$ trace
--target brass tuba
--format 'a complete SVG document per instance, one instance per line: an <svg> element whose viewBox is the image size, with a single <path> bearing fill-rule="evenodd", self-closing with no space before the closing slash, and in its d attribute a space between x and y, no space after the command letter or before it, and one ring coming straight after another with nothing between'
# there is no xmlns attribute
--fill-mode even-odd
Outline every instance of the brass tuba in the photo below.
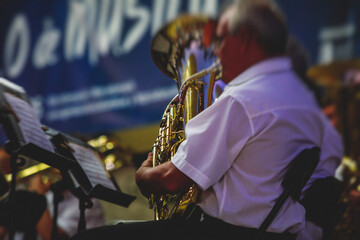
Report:
<svg viewBox="0 0 360 240"><path fill-rule="evenodd" d="M214 55L212 50L204 47L203 40L204 28L209 19L204 16L184 15L167 24L155 35L151 44L151 51L153 59L158 68L168 76L176 81L178 88L178 93L169 103L164 112L160 125L159 134L153 146L153 166L159 165L167 161L170 161L175 154L180 144L185 138L185 126L187 122L214 102L213 91L214 82L221 77L221 65ZM180 194L152 195L149 200L151 208L154 208L155 219L166 219L180 216L186 218L190 217L195 208L201 190L194 184L186 194ZM197 69L205 69L200 71Z"/></svg>

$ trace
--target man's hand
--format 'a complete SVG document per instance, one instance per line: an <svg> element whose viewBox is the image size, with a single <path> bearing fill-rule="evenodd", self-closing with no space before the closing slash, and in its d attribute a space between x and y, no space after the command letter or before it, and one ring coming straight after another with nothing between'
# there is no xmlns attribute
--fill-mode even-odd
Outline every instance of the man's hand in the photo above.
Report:
<svg viewBox="0 0 360 240"><path fill-rule="evenodd" d="M148 191L145 180L147 172L152 168L152 162L153 154L150 152L148 155L147 159L145 160L144 161L136 172L136 182L141 192L145 197L148 197L152 194L148 192Z"/></svg>
<svg viewBox="0 0 360 240"><path fill-rule="evenodd" d="M148 156L146 160L141 164L140 168L152 168L153 166L153 159L152 161L153 157L153 153L151 152L147 154L149 155Z"/></svg>
<svg viewBox="0 0 360 240"><path fill-rule="evenodd" d="M166 162L160 165L153 167L152 161L153 155L152 153L149 153L147 158L142 164L139 168L136 173L136 182L141 192L145 197L149 197L152 194L160 194L173 193L186 192L194 182L187 176L179 170L176 167L171 161Z"/></svg>

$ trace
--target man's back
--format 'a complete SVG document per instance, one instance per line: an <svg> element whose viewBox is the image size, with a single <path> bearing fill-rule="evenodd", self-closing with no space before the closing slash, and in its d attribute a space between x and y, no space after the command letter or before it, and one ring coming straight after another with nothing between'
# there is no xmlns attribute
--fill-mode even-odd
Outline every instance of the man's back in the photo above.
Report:
<svg viewBox="0 0 360 240"><path fill-rule="evenodd" d="M219 130L212 130L217 137L214 141L209 138L210 152L212 148L224 148L224 151L218 149L215 158L205 157L213 169L208 169L197 162L193 163L191 154L188 155L188 163L206 176L211 176L207 184L201 185L204 189L200 205L204 211L213 216L235 225L257 228L269 212L276 200L283 190L281 184L288 165L295 156L303 149L318 146L322 149L320 162L310 182L317 178L332 175L341 158L342 150L341 138L321 113L311 95L292 71L290 61L286 58L276 58L269 61L264 61L245 72L228 84L224 92L214 105L189 122L187 129L188 133L187 144L198 144L192 132L195 127L211 128L211 122L217 122ZM295 232L304 226L305 209L298 203L289 199L285 204L269 229L272 232L284 232L291 226ZM223 119L226 119L229 130L221 130ZM209 114L217 114L221 108L221 112L217 119ZM204 155L207 147L201 147ZM229 111L223 110L230 106ZM219 182L214 176L220 177Z"/></svg>

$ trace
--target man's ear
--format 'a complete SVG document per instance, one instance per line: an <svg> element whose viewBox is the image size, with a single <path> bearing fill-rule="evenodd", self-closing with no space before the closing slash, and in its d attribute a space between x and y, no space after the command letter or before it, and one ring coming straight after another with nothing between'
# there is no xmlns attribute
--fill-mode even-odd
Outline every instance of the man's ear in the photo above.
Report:
<svg viewBox="0 0 360 240"><path fill-rule="evenodd" d="M241 53L245 53L246 51L250 49L250 46L253 40L253 38L250 32L247 28L243 27L241 27L236 34L238 39L241 41L240 48L241 49L239 49Z"/></svg>

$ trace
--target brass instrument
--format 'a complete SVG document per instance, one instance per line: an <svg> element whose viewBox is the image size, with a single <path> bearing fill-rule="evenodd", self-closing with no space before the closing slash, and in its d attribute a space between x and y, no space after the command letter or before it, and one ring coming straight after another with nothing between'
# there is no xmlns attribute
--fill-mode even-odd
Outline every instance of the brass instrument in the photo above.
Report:
<svg viewBox="0 0 360 240"><path fill-rule="evenodd" d="M131 149L127 148L122 145L111 136L101 135L88 141L87 143L96 149L104 163L106 170L110 172L114 171L122 167L132 165L132 158L134 153Z"/></svg>
<svg viewBox="0 0 360 240"><path fill-rule="evenodd" d="M163 27L155 36L152 42L151 50L154 61L160 70L177 82L179 93L169 103L164 112L160 125L159 134L153 146L153 167L171 160L175 154L180 144L185 138L185 126L189 121L213 102L212 96L214 81L220 78L221 66L212 53L211 49L206 49L202 43L203 29L209 18L202 16L194 16L184 15ZM196 204L200 191L198 187L193 185L186 194L169 194L158 196L153 195L150 199L150 207L154 208L155 219L166 219L180 216L186 218L190 217ZM198 72L199 68L204 70Z"/></svg>
<svg viewBox="0 0 360 240"><path fill-rule="evenodd" d="M41 181L44 183L48 183L46 182L50 181L50 183L54 183L62 179L61 175L59 170L49 166L49 165L42 163L35 163L35 161L30 159L26 161L30 162L26 165L26 167L19 169L19 170L16 175L16 181L19 185L20 183L20 188L26 188L26 185L28 185L28 181L33 177L38 174L41 174ZM10 173L11 174L6 174L5 177L6 181L10 183L11 182L12 174Z"/></svg>

